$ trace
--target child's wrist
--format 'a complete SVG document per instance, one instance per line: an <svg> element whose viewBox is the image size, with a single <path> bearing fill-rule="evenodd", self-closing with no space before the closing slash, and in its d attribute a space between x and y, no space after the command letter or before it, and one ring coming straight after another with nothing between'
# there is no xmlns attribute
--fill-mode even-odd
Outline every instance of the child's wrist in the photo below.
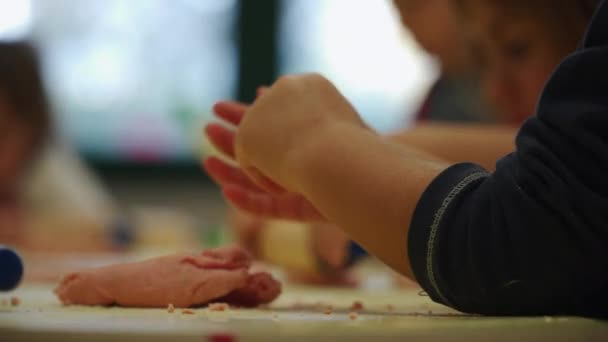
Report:
<svg viewBox="0 0 608 342"><path fill-rule="evenodd" d="M341 122L331 122L318 127L315 131L300 137L300 142L294 146L288 154L283 169L292 191L305 194L304 184L309 183L308 178L311 174L311 170L318 169L321 164L324 167L330 167L329 165L334 159L329 151L335 151L328 146L339 144L341 139L348 139L341 133L352 128L359 129L361 128Z"/></svg>

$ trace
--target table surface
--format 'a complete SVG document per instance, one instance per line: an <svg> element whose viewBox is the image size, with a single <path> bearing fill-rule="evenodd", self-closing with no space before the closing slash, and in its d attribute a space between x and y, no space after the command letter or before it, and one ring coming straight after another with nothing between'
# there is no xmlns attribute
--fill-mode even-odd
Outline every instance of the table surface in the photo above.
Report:
<svg viewBox="0 0 608 342"><path fill-rule="evenodd" d="M62 306L53 295L51 284L26 284L13 293L0 295L0 300L18 296L21 300L20 306L0 305L0 341L47 341L53 339L65 341L159 341L163 340L196 341L310 341L367 341L404 340L413 338L417 341L509 341L524 340L547 341L608 341L608 322L572 317L546 317L506 318L463 315L443 306L431 302L427 297L419 295L419 289L374 291L357 289L287 287L281 297L269 307L261 309L233 309L223 312L212 312L205 308L193 309L194 314L183 314L178 308L173 314L164 309L132 309L115 307L105 308L100 307ZM362 301L364 308L353 321L349 316L350 307L354 300ZM324 312L330 304L333 309L331 315Z"/></svg>

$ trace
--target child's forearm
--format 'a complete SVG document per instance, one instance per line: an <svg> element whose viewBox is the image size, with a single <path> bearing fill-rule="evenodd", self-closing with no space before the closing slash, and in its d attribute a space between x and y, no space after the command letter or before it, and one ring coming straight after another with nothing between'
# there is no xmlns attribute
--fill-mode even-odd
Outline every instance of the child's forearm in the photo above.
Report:
<svg viewBox="0 0 608 342"><path fill-rule="evenodd" d="M324 129L318 133L314 140L304 143L302 148L292 154L293 160L291 172L298 190L303 194L333 223L341 227L355 240L394 269L408 276L412 276L407 253L407 241L408 227L417 202L426 187L449 164L423 152L390 142L368 130L345 124L335 124Z"/></svg>
<svg viewBox="0 0 608 342"><path fill-rule="evenodd" d="M390 135L388 139L395 142L417 148L452 162L474 162L492 171L495 167L495 162L503 156L513 151L517 128L508 125L492 124L456 124L432 123L418 125L405 131Z"/></svg>

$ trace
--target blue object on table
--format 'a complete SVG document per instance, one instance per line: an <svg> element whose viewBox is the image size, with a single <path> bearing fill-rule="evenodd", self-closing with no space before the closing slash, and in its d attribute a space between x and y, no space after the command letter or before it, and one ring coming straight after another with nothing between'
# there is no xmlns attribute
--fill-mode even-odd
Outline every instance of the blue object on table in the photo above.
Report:
<svg viewBox="0 0 608 342"><path fill-rule="evenodd" d="M5 246L0 245L0 291L9 291L17 287L21 280L23 273L23 265L21 259L17 253L11 249Z"/></svg>
<svg viewBox="0 0 608 342"><path fill-rule="evenodd" d="M135 228L131 221L124 217L118 217L110 223L108 228L109 236L110 241L113 247L118 248L126 248L131 246L135 241Z"/></svg>
<svg viewBox="0 0 608 342"><path fill-rule="evenodd" d="M345 263L346 266L349 267L356 263L360 260L368 256L367 252L358 244L351 240L349 243L349 247L348 248L349 250L347 259Z"/></svg>

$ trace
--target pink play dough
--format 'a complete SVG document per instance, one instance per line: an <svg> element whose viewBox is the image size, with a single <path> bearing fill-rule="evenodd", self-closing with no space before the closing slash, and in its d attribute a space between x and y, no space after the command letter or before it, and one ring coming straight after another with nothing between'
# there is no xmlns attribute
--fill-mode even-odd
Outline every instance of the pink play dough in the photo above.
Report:
<svg viewBox="0 0 608 342"><path fill-rule="evenodd" d="M204 251L200 254L178 254L160 257L139 262L119 264L98 268L84 270L66 275L54 291L63 304L96 305L108 306L117 305L128 307L154 307L165 308L170 304L183 308L203 305L213 301L221 301L232 305L251 307L271 302L281 294L281 284L268 273L260 273L250 274L251 257L241 247L226 247Z"/></svg>

